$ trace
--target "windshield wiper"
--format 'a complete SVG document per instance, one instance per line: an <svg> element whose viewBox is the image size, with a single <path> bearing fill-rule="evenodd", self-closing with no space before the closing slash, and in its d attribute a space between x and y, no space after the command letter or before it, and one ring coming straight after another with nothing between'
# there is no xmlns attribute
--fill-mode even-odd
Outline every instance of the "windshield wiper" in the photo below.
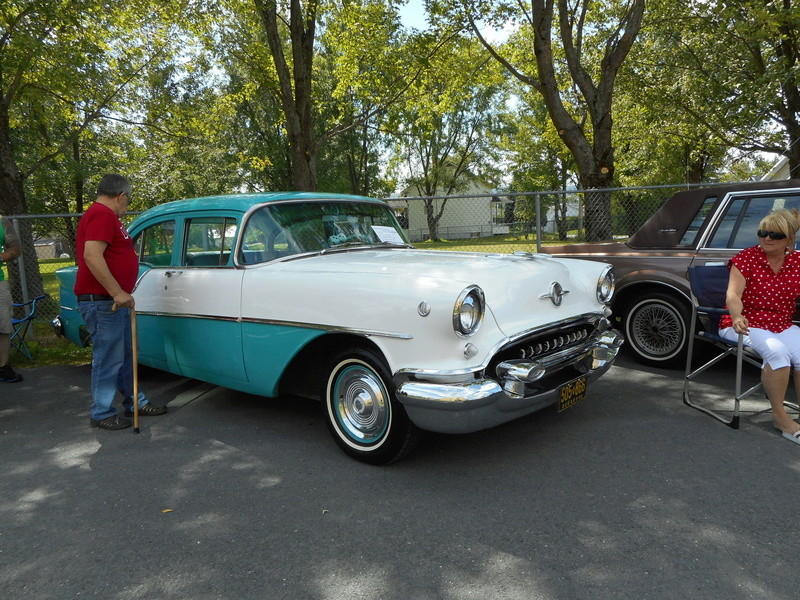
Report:
<svg viewBox="0 0 800 600"><path fill-rule="evenodd" d="M399 244L392 242L373 242L347 241L319 251L321 255L335 251L345 251L356 248L364 249L400 247L409 248L414 247L405 243Z"/></svg>

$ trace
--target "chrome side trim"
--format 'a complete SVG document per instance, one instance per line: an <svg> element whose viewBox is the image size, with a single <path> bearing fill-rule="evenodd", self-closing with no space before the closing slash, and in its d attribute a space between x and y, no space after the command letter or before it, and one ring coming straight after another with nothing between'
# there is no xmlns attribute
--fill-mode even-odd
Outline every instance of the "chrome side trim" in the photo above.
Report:
<svg viewBox="0 0 800 600"><path fill-rule="evenodd" d="M147 315L145 316L170 317L180 317L205 320L216 320L226 322L241 322L242 319L235 317L229 317L217 315L207 315L188 313L170 313L154 311L141 311L137 310L137 316Z"/></svg>
<svg viewBox="0 0 800 600"><path fill-rule="evenodd" d="M323 324L268 319L231 317L216 315L210 315L187 313L170 313L154 311L137 311L137 315L155 316L169 318L187 318L205 320L214 320L228 322L252 323L321 330L331 333L348 333L369 336L408 340L413 339L413 335L404 333L374 330L361 329Z"/></svg>

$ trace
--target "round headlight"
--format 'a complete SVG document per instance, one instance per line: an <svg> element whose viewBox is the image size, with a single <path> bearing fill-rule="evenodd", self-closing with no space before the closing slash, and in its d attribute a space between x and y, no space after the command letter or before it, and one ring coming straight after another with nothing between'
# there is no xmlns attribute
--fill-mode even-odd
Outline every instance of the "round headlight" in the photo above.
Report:
<svg viewBox="0 0 800 600"><path fill-rule="evenodd" d="M484 313L484 294L480 287L476 286L470 286L461 292L454 306L453 315L453 327L455 332L461 336L471 336L477 331L483 319Z"/></svg>
<svg viewBox="0 0 800 600"><path fill-rule="evenodd" d="M608 266L603 272L598 280L596 293L598 301L605 304L608 304L613 296L615 288L615 282L612 267Z"/></svg>

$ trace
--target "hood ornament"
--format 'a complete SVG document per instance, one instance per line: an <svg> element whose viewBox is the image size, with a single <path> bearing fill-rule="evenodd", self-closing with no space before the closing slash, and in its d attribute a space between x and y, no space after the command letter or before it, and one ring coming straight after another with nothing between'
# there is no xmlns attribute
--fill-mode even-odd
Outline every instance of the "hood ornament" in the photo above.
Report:
<svg viewBox="0 0 800 600"><path fill-rule="evenodd" d="M557 307L561 305L563 298L569 291L563 289L561 285L557 282L553 282L548 293L540 295L539 298L542 299L549 298L553 304Z"/></svg>

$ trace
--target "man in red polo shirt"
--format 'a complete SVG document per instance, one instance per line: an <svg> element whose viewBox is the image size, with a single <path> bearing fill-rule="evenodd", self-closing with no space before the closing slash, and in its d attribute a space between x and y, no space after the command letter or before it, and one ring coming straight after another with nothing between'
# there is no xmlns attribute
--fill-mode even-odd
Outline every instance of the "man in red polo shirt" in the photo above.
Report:
<svg viewBox="0 0 800 600"><path fill-rule="evenodd" d="M126 418L133 415L133 362L131 340L130 311L134 306L133 290L138 276L138 260L132 240L120 219L127 211L131 193L130 182L120 174L104 175L98 184L96 200L80 219L76 239L77 276L74 288L78 303L78 307L92 340L92 374L91 378L92 398L90 426L112 430L128 428L132 422ZM138 393L139 414L152 416L167 413L166 407L156 407L149 403L140 389ZM123 396L124 417L120 417L112 404L118 390Z"/></svg>

